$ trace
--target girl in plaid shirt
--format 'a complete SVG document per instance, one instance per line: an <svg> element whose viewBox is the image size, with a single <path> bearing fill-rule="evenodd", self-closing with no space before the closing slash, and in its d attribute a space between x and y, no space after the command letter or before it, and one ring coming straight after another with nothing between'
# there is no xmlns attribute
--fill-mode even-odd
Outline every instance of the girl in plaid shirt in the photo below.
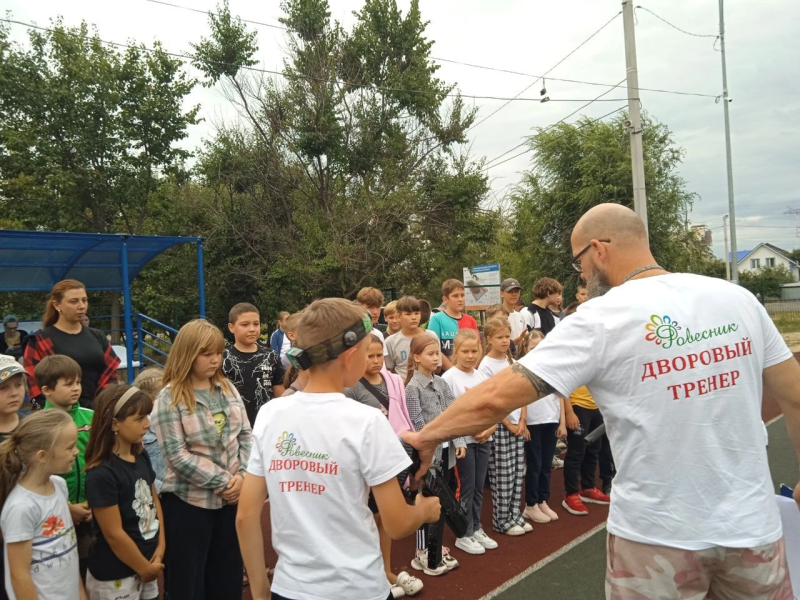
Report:
<svg viewBox="0 0 800 600"><path fill-rule="evenodd" d="M235 528L236 508L252 443L252 435L244 404L234 386L224 378L220 370L225 341L220 330L204 319L190 321L180 329L166 363L163 376L164 389L158 394L151 421L166 463L166 474L162 490L162 504L166 537L165 574L165 591L170 600L241 600L243 567Z"/></svg>
<svg viewBox="0 0 800 600"><path fill-rule="evenodd" d="M434 373L439 365L439 345L438 338L425 334L415 336L411 341L408 361L406 383L406 401L409 415L417 432L444 411L455 399L448 384ZM450 555L448 548L442 548L442 562L434 569L429 567L427 555L428 531L427 525L423 525L417 532L417 550L411 565L414 569L423 571L426 575L438 576L459 566L458 561ZM444 479L452 486L452 470L455 466L457 460L466 457L466 438L457 438L437 448L436 459L442 466L441 472Z"/></svg>

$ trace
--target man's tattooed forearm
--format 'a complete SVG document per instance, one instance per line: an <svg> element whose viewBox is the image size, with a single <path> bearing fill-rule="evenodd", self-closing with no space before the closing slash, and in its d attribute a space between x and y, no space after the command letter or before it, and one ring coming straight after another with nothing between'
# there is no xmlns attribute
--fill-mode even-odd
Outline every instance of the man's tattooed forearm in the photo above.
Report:
<svg viewBox="0 0 800 600"><path fill-rule="evenodd" d="M554 388L550 384L543 380L534 373L518 362L511 367L512 372L519 374L526 378L531 384L537 392L539 399L555 392Z"/></svg>

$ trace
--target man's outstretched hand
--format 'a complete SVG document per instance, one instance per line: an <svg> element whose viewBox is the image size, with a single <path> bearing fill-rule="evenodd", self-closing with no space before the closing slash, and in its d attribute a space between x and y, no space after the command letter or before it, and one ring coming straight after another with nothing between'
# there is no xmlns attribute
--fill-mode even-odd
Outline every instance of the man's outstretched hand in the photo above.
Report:
<svg viewBox="0 0 800 600"><path fill-rule="evenodd" d="M420 468L413 476L415 480L419 481L425 474L428 470L433 460L436 448L438 444L434 442L424 441L420 432L409 432L401 434L402 440L415 448L419 454L420 460Z"/></svg>

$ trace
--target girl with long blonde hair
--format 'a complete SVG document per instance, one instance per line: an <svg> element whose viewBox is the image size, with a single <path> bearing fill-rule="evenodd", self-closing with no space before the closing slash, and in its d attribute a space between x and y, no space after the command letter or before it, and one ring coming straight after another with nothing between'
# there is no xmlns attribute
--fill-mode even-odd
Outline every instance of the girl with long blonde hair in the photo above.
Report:
<svg viewBox="0 0 800 600"><path fill-rule="evenodd" d="M166 465L166 474L162 490L162 505L165 522L166 547L165 564L165 591L172 600L193 600L198 598L234 600L241 599L243 566L235 526L236 508L252 444L252 433L244 405L236 389L222 376L221 369L224 341L221 331L208 321L197 319L185 324L177 334L163 373L163 388L156 398L152 422Z"/></svg>

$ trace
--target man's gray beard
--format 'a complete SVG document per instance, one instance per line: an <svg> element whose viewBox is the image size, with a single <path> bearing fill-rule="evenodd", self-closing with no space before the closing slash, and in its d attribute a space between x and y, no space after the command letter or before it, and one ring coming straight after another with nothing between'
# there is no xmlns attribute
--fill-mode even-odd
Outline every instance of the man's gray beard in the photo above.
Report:
<svg viewBox="0 0 800 600"><path fill-rule="evenodd" d="M605 295L613 286L611 285L607 275L604 271L597 270L593 278L587 282L587 292L589 299L590 299Z"/></svg>

